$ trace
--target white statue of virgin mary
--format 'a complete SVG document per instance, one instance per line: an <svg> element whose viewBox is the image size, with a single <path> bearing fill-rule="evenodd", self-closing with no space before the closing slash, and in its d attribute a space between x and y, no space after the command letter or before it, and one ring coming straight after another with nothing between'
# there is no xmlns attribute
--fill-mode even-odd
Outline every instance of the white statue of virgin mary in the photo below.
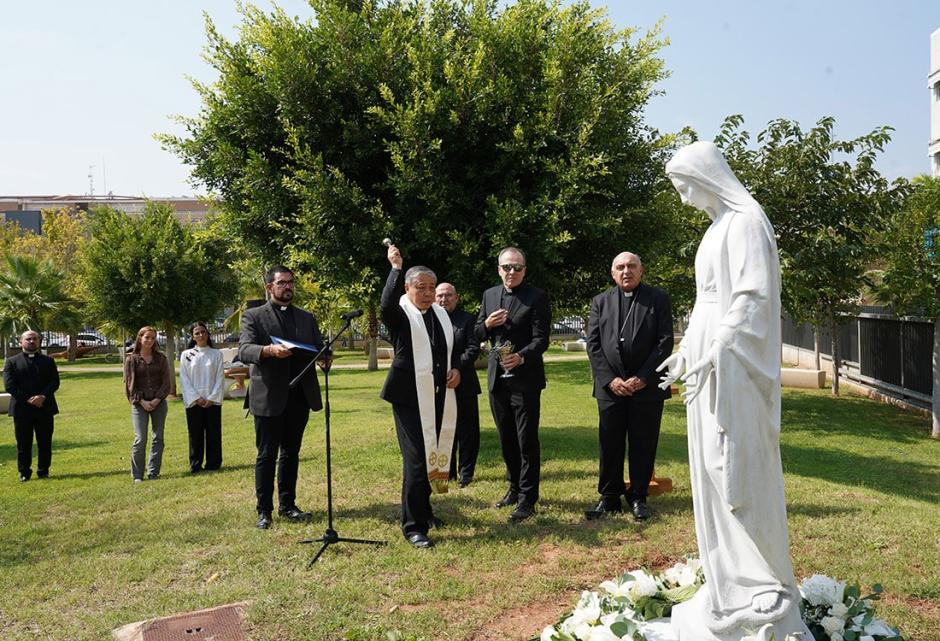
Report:
<svg viewBox="0 0 940 641"><path fill-rule="evenodd" d="M778 442L780 427L780 268L774 232L763 210L734 175L716 145L698 141L679 150L665 168L683 202L705 211L712 221L701 242L695 258L696 301L680 349L660 367L669 369L662 386L682 378L686 385L689 458L696 534L706 582L693 599L672 609L672 629L680 641L734 641L769 624L778 641L795 632L805 632L804 639L813 639L800 618L800 598L790 561L782 467Z"/></svg>

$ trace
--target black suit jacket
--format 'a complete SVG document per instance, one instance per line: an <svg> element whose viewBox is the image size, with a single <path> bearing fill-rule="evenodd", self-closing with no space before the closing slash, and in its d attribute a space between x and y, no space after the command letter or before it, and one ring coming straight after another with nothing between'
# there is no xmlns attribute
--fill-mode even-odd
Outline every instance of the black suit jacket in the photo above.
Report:
<svg viewBox="0 0 940 641"><path fill-rule="evenodd" d="M499 309L504 286L498 285L485 291L480 311L476 323L476 336L478 341L489 340L491 346L498 341L510 341L513 345L513 351L522 355L526 362L512 370L513 377L504 379L512 390L535 387L542 390L546 385L542 355L548 347L550 330L550 305L547 297L542 290L524 283L513 290L514 300L509 310L509 319L504 326L486 330L484 320L493 312ZM488 390L493 391L497 376L503 372L498 364L495 352L490 351L488 363Z"/></svg>
<svg viewBox="0 0 940 641"><path fill-rule="evenodd" d="M272 343L272 336L287 338L277 312L270 301L264 305L245 311L242 317L238 354L238 359L243 363L250 364L250 384L248 396L248 406L253 416L279 416L286 408L291 380L316 356L312 352L300 349L293 350L293 356L283 359L271 357L260 359L263 347ZM295 341L315 345L319 350L323 348L324 342L314 315L297 307L293 307L294 321L296 332ZM317 411L322 409L322 404L315 365L298 383L311 410Z"/></svg>
<svg viewBox="0 0 940 641"><path fill-rule="evenodd" d="M450 318L455 331L454 348L454 353L458 355L458 360L456 366L460 371L461 381L455 391L457 398L464 398L479 395L481 391L479 380L476 373L475 364L480 351L480 341L476 340L475 326L477 317L461 309L455 309Z"/></svg>
<svg viewBox="0 0 940 641"><path fill-rule="evenodd" d="M35 354L35 374L30 375L28 357L24 352L8 359L4 364L3 378L6 391L11 397L8 413L12 418L25 418L54 415L58 413L58 408L54 394L59 387L60 381L56 365L52 358L41 353ZM34 395L46 396L42 408L37 408L27 402Z"/></svg>
<svg viewBox="0 0 940 641"><path fill-rule="evenodd" d="M381 398L391 403L401 404L414 407L418 405L410 324L404 311L399 304L400 297L404 294L404 272L395 268L391 269L381 296L381 314L383 323L389 331L394 350L394 356L384 385L380 393ZM443 398L447 372L451 367L455 367L458 355L456 344L452 351L452 366L447 360L446 340L443 329L433 311L429 309L427 313L431 314L434 330L440 338L432 348L435 386L439 389L439 397Z"/></svg>
<svg viewBox="0 0 940 641"><path fill-rule="evenodd" d="M672 353L674 342L671 303L665 291L641 283L634 291L634 301L624 334L625 357L621 356L619 339L622 321L619 315L621 290L616 286L593 298L588 324L587 349L594 377L594 397L603 402L623 402L630 398L640 401L657 401L670 398L670 389L662 390L658 387L659 376L655 369ZM621 397L612 393L607 386L614 378L619 377L625 380L634 376L643 379L648 385L631 397Z"/></svg>

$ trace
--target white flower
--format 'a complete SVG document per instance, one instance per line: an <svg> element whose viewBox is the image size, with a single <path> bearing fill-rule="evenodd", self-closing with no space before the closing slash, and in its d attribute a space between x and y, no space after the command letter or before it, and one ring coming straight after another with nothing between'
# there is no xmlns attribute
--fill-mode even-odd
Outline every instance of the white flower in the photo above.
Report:
<svg viewBox="0 0 940 641"><path fill-rule="evenodd" d="M820 574L816 574L803 581L799 587L802 596L812 605L826 605L830 606L843 601L845 583L836 581L829 577Z"/></svg>
<svg viewBox="0 0 940 641"><path fill-rule="evenodd" d="M600 583L600 588L609 594L614 597L629 597L630 582L624 582L609 580Z"/></svg>
<svg viewBox="0 0 940 641"><path fill-rule="evenodd" d="M570 616L562 622L560 628L562 632L580 639L585 639L589 629L592 625L596 624L601 615L600 608L600 601L596 592L584 591L576 607Z"/></svg>
<svg viewBox="0 0 940 641"><path fill-rule="evenodd" d="M584 637L584 641L620 641L620 638L613 633L607 625L592 626L588 631L588 635Z"/></svg>
<svg viewBox="0 0 940 641"><path fill-rule="evenodd" d="M820 624L829 635L832 638L833 633L841 632L844 628L845 624L845 620L841 618L832 616L827 616L822 618Z"/></svg>
<svg viewBox="0 0 940 641"><path fill-rule="evenodd" d="M845 641L841 632L833 632L830 636L830 641Z"/></svg>
<svg viewBox="0 0 940 641"><path fill-rule="evenodd" d="M862 622L866 614L860 614L853 618L853 629L862 633L866 636L881 636L890 637L895 636L895 630L889 627L883 619L874 619L867 625L862 626ZM864 636L862 636L860 641L864 641Z"/></svg>
<svg viewBox="0 0 940 641"><path fill-rule="evenodd" d="M849 608L845 604L840 602L841 603L836 603L831 606L828 611L828 614L835 617L843 618L843 619L847 616Z"/></svg>
<svg viewBox="0 0 940 641"><path fill-rule="evenodd" d="M638 570L631 573L634 579L630 584L629 591L630 597L635 601L643 597L654 596L660 590L654 578L642 570Z"/></svg>
<svg viewBox="0 0 940 641"><path fill-rule="evenodd" d="M554 637L558 632L554 626L550 625L544 628L540 636L540 641L552 641Z"/></svg>
<svg viewBox="0 0 940 641"><path fill-rule="evenodd" d="M682 575L687 566L683 563L677 563L677 564L663 571L662 576L664 580L676 585L680 585Z"/></svg>
<svg viewBox="0 0 940 641"><path fill-rule="evenodd" d="M860 641L875 641L874 637L870 635L862 635L859 640Z"/></svg>

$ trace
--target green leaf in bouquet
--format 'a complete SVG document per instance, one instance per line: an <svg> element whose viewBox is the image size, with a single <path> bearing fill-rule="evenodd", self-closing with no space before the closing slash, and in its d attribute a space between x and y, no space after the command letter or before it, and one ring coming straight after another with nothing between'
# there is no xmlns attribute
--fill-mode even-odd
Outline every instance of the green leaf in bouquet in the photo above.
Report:
<svg viewBox="0 0 940 641"><path fill-rule="evenodd" d="M631 635L639 629L634 622L627 620L618 620L610 625L610 629L613 634L619 638L622 638L628 635Z"/></svg>
<svg viewBox="0 0 940 641"><path fill-rule="evenodd" d="M844 593L846 597L852 597L856 599L860 598L860 589L858 585L853 584L846 586Z"/></svg>
<svg viewBox="0 0 940 641"><path fill-rule="evenodd" d="M697 593L699 586L695 585L687 585L689 586L676 587L661 591L660 595L673 604L682 603L689 600Z"/></svg>
<svg viewBox="0 0 940 641"><path fill-rule="evenodd" d="M857 631L850 630L846 630L842 633L844 641L856 641L858 637Z"/></svg>

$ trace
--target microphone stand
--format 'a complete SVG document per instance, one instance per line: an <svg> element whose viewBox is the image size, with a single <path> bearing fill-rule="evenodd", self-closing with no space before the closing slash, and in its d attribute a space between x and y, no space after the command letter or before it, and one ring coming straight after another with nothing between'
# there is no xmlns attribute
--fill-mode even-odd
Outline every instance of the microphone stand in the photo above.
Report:
<svg viewBox="0 0 940 641"><path fill-rule="evenodd" d="M341 542L357 544L386 545L386 542L382 541L341 537L334 528L331 463L331 422L329 392L329 367L323 368L325 397L324 409L326 449L327 495L328 502L327 509L328 521L327 528L321 537L314 539L305 539L298 542L302 544L323 543L308 564L308 568L313 565L330 545ZM329 353L332 345L340 335L350 327L352 318L345 319L345 324L324 347L317 353L315 357L290 383L291 388L295 387L312 366L322 359L324 354Z"/></svg>

